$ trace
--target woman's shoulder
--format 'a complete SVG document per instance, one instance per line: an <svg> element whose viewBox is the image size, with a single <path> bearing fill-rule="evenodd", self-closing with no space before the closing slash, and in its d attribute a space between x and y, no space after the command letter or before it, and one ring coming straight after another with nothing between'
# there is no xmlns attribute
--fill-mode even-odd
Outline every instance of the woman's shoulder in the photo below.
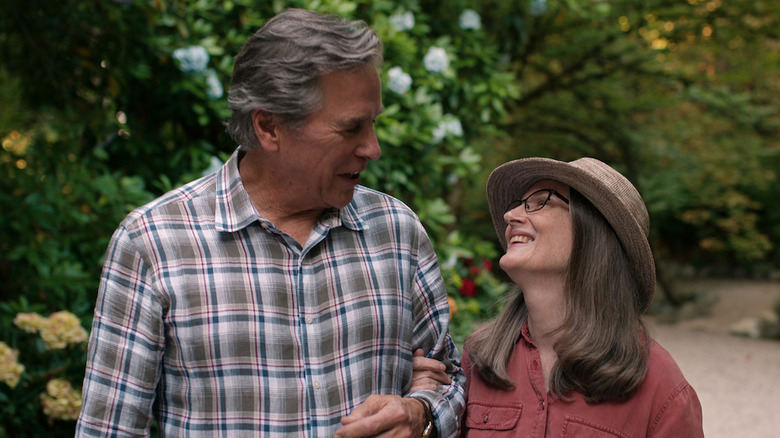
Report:
<svg viewBox="0 0 780 438"><path fill-rule="evenodd" d="M651 341L647 376L636 397L640 399L647 397L646 401L651 407L651 422L648 429L648 436L682 436L695 438L703 437L702 424L702 408L696 392L684 376L683 372L669 352L655 341Z"/></svg>
<svg viewBox="0 0 780 438"><path fill-rule="evenodd" d="M671 373L675 376L680 377L682 376L682 372L672 355L659 343L656 340L650 339L649 364L649 370L655 370L667 373Z"/></svg>
<svg viewBox="0 0 780 438"><path fill-rule="evenodd" d="M673 357L661 344L656 341L651 339L649 353L647 374L643 386L651 390L656 393L665 393L670 395L687 389L690 385L686 379L681 369Z"/></svg>

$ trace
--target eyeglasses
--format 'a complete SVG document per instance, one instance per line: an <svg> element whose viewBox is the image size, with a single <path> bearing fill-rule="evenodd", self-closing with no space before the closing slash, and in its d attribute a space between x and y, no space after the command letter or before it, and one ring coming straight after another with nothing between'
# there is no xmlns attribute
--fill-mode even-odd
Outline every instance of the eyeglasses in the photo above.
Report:
<svg viewBox="0 0 780 438"><path fill-rule="evenodd" d="M569 201L568 199L555 190L551 189L543 189L535 192L530 195L525 199L512 201L509 205L506 210L508 212L524 204L526 213L532 213L540 210L547 205L553 194L562 200L568 205Z"/></svg>

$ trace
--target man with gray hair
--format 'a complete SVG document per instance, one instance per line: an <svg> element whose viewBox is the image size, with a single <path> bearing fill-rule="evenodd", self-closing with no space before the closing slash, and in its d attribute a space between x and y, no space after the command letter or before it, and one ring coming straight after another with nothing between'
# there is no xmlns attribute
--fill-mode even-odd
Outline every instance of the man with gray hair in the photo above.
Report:
<svg viewBox="0 0 780 438"><path fill-rule="evenodd" d="M459 354L448 333L448 303L436 256L419 219L406 205L387 195L359 185L361 172L382 154L372 125L383 109L378 68L383 63L382 46L375 32L364 24L303 10L288 10L269 20L246 44L236 59L228 103L233 113L227 129L240 146L219 171L177 189L130 213L114 234L108 248L93 323L77 436L145 436L156 418L161 436L376 436L456 436L464 403L464 379ZM436 372L443 384L436 389L410 393L413 363L420 351L449 365Z"/></svg>

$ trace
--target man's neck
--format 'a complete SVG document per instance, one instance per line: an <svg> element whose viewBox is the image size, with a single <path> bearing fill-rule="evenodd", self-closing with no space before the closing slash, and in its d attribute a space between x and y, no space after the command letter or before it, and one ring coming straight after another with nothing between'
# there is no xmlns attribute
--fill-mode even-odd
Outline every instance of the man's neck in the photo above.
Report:
<svg viewBox="0 0 780 438"><path fill-rule="evenodd" d="M295 239L301 246L305 246L309 236L323 210L297 210L291 208L289 197L275 189L277 185L265 180L262 176L266 174L263 170L263 159L254 151L249 151L239 162L239 172L244 186L255 208L263 218L273 223L275 227Z"/></svg>

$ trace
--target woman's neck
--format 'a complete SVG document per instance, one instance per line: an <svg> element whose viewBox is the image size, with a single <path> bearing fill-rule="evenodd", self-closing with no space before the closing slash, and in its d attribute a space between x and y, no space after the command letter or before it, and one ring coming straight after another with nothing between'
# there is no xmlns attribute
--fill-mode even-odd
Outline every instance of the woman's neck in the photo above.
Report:
<svg viewBox="0 0 780 438"><path fill-rule="evenodd" d="M518 283L522 289L526 306L528 310L528 319L529 331L535 344L541 349L551 350L557 338L557 330L563 322L564 314L564 289L565 281L562 277L544 278L536 274L531 281L523 281L522 284Z"/></svg>
<svg viewBox="0 0 780 438"><path fill-rule="evenodd" d="M525 286L521 286L528 312L527 318L529 333L533 342L537 348L539 353L545 385L549 391L552 371L558 359L557 354L554 349L555 344L560 335L559 329L564 319L564 280L559 281L534 282Z"/></svg>

